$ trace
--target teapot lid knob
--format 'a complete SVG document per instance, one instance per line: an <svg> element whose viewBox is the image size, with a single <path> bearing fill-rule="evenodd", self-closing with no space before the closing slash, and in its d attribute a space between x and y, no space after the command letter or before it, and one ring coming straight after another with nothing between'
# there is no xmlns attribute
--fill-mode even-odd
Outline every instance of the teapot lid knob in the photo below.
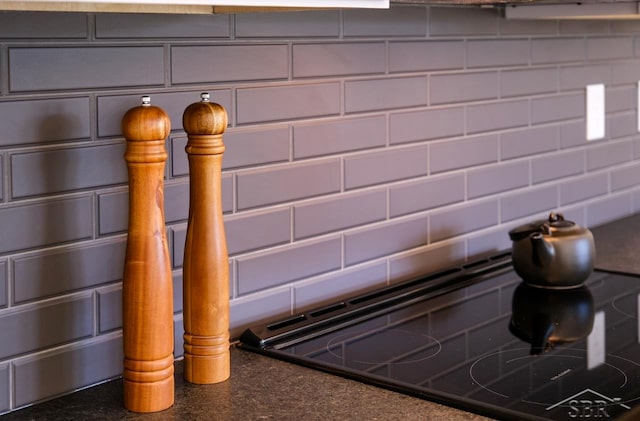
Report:
<svg viewBox="0 0 640 421"><path fill-rule="evenodd" d="M560 213L550 212L548 219L549 222L551 223L559 221L564 221L564 217L563 214Z"/></svg>

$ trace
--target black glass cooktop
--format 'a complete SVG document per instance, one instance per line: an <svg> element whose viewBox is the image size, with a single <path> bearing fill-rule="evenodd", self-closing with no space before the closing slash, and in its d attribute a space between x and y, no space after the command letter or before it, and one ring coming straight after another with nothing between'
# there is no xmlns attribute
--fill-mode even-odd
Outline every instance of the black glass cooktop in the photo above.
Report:
<svg viewBox="0 0 640 421"><path fill-rule="evenodd" d="M274 323L249 329L241 337L242 347L258 352L498 419L549 419L553 420L596 419L640 419L640 276L596 270L582 287L563 290L549 290L527 286L514 274L508 253L458 268L355 297Z"/></svg>

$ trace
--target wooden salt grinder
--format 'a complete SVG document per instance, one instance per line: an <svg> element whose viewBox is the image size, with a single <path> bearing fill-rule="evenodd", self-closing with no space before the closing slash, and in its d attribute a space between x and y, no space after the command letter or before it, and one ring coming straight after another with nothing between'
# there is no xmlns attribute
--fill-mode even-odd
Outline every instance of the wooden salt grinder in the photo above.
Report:
<svg viewBox="0 0 640 421"><path fill-rule="evenodd" d="M170 119L162 109L150 105L150 97L143 96L142 105L128 110L122 121L122 130L128 144L125 154L129 177L129 226L123 282L124 408L137 412L155 412L171 407L174 401L173 310L172 276L165 229L163 189L164 166L167 156L164 143L170 131Z"/></svg>
<svg viewBox="0 0 640 421"><path fill-rule="evenodd" d="M227 113L221 105L209 102L209 94L203 92L201 102L188 105L183 115L183 126L188 136L188 142L185 149L188 155L190 178L190 205L183 266L184 376L186 381L198 384L208 384L222 382L230 377L229 330L229 289L228 256L221 201L221 174L223 153L225 148L221 137L227 126Z"/></svg>

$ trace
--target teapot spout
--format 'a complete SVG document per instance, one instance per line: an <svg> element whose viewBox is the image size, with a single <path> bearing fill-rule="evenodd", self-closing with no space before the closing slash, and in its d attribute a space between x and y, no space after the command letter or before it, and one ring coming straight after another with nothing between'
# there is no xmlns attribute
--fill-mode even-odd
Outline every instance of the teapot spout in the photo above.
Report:
<svg viewBox="0 0 640 421"><path fill-rule="evenodd" d="M552 244L546 241L541 233L537 232L538 233L532 233L529 238L530 238L532 249L532 259L535 265L541 268L545 267L549 265L553 259L555 255L555 250Z"/></svg>

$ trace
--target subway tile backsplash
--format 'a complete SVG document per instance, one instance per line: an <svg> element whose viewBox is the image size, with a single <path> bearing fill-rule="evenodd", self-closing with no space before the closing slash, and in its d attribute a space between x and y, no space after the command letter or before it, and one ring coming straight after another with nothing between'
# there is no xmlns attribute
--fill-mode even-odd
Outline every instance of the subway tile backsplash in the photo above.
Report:
<svg viewBox="0 0 640 421"><path fill-rule="evenodd" d="M640 138L637 127L637 82L640 78L640 23L620 21L506 21L494 9L410 5L383 10L329 10L302 12L222 14L216 16L0 12L0 329L7 340L0 341L0 414L122 375L121 284L128 218L128 192L121 118L145 93L169 114L173 128L167 142L165 212L174 283L175 356L182 356L182 267L189 203L189 180L182 112L205 91L229 113L221 192L228 240L232 337L254 322L265 322L370 289L406 280L509 247L508 229L557 209L576 222L592 227L640 210ZM606 136L602 141L585 141L585 84L602 83L606 88ZM442 310L437 329L466 324ZM499 306L488 293L487 310Z"/></svg>

